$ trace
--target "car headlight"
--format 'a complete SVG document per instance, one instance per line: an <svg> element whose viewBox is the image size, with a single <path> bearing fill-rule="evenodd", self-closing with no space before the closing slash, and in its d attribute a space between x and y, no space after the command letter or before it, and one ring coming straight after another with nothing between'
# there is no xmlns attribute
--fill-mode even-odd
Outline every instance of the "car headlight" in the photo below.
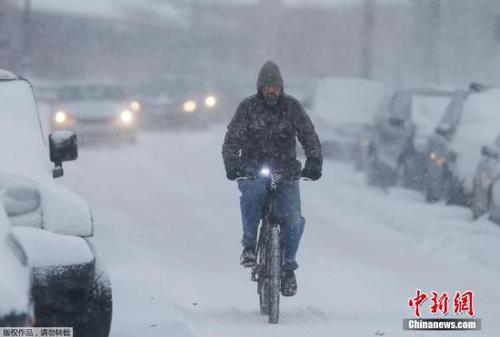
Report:
<svg viewBox="0 0 500 337"><path fill-rule="evenodd" d="M483 172L482 174L481 172L481 183L484 188L488 188L489 187L493 180L487 174Z"/></svg>
<svg viewBox="0 0 500 337"><path fill-rule="evenodd" d="M136 112L140 111L141 107L141 105L138 100L133 100L130 104L130 109L135 112Z"/></svg>
<svg viewBox="0 0 500 337"><path fill-rule="evenodd" d="M54 116L54 121L58 124L62 124L66 122L67 118L67 114L63 111L57 111Z"/></svg>
<svg viewBox="0 0 500 337"><path fill-rule="evenodd" d="M441 167L442 166L445 164L446 160L443 158L439 158L436 160L436 164Z"/></svg>
<svg viewBox="0 0 500 337"><path fill-rule="evenodd" d="M132 122L133 118L132 112L128 110L126 110L121 112L120 117L121 121L125 124L128 124Z"/></svg>
<svg viewBox="0 0 500 337"><path fill-rule="evenodd" d="M214 107L217 103L217 99L213 96L207 96L205 99L205 104L206 106L211 108Z"/></svg>
<svg viewBox="0 0 500 337"><path fill-rule="evenodd" d="M188 100L184 102L183 107L182 107L184 112L191 113L195 111L197 107L197 103L193 100Z"/></svg>

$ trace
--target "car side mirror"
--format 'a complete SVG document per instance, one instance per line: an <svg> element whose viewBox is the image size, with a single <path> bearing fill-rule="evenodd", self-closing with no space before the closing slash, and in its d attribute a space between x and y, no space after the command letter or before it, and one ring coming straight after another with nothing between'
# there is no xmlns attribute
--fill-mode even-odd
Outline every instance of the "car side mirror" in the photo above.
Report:
<svg viewBox="0 0 500 337"><path fill-rule="evenodd" d="M442 126L438 126L437 128L436 126L435 132L440 135L443 136L447 136L448 132L449 134L450 129L447 127Z"/></svg>
<svg viewBox="0 0 500 337"><path fill-rule="evenodd" d="M487 157L497 159L499 158L499 152L489 146L483 146L481 150L482 155L486 156Z"/></svg>
<svg viewBox="0 0 500 337"><path fill-rule="evenodd" d="M50 161L54 163L55 167L53 170L53 178L57 178L62 176L64 174L62 166L62 162L67 161L72 161L77 159L78 155L77 137L75 133L71 131L67 131L58 131L54 132L49 135L49 141Z"/></svg>

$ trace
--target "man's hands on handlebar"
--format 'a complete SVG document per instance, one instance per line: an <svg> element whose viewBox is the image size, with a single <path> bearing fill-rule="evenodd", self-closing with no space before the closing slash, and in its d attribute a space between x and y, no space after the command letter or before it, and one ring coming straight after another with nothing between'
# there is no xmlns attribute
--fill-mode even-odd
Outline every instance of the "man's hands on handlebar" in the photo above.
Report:
<svg viewBox="0 0 500 337"><path fill-rule="evenodd" d="M302 177L314 181L319 179L322 175L322 162L314 158L308 158L302 171L298 172L283 172L283 175L293 180L299 179ZM226 175L229 180L236 180L240 178L253 179L257 178L260 175L262 175L258 168L254 167L247 167L239 165L237 165L230 167L226 168Z"/></svg>

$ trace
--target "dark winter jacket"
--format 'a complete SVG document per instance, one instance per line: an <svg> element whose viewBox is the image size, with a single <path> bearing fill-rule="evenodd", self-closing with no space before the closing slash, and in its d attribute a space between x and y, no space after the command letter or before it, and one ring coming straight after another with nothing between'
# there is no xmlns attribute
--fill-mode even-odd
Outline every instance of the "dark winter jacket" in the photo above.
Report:
<svg viewBox="0 0 500 337"><path fill-rule="evenodd" d="M301 143L308 159L313 158L322 164L322 156L321 145L312 123L299 101L283 92L280 96L276 105L270 106L264 100L261 90L263 84L276 84L283 85L283 81L278 67L271 62L267 62L260 71L257 85L258 93L243 100L240 104L234 116L228 126L223 146L222 153L226 170L242 167L256 169L265 163L275 168L284 170L295 176L300 174L301 164L296 158L296 138Z"/></svg>

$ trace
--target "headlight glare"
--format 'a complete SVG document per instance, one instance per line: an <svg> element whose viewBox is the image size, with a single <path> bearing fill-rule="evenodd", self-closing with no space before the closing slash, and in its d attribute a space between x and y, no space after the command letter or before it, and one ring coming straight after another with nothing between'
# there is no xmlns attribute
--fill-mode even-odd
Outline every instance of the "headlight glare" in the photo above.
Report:
<svg viewBox="0 0 500 337"><path fill-rule="evenodd" d="M67 120L67 116L65 112L63 111L57 111L54 117L55 122L59 124L63 124Z"/></svg>
<svg viewBox="0 0 500 337"><path fill-rule="evenodd" d="M206 106L212 108L210 107L214 107L217 103L217 99L213 96L210 95L205 98L205 104Z"/></svg>
<svg viewBox="0 0 500 337"><path fill-rule="evenodd" d="M125 124L128 124L132 122L133 116L131 112L132 111L126 110L121 112L120 117L121 121Z"/></svg>
<svg viewBox="0 0 500 337"><path fill-rule="evenodd" d="M446 160L443 158L439 158L436 160L436 164L441 167L442 166L445 164Z"/></svg>
<svg viewBox="0 0 500 337"><path fill-rule="evenodd" d="M193 100L188 100L184 102L183 107L182 107L184 112L191 113L195 111L197 107L197 103Z"/></svg>
<svg viewBox="0 0 500 337"><path fill-rule="evenodd" d="M261 168L260 172L259 172L261 176L266 177L270 176L271 172L269 168L268 167L265 167Z"/></svg>
<svg viewBox="0 0 500 337"><path fill-rule="evenodd" d="M137 112L141 109L141 105L137 100L133 100L130 104L130 107L132 111Z"/></svg>

